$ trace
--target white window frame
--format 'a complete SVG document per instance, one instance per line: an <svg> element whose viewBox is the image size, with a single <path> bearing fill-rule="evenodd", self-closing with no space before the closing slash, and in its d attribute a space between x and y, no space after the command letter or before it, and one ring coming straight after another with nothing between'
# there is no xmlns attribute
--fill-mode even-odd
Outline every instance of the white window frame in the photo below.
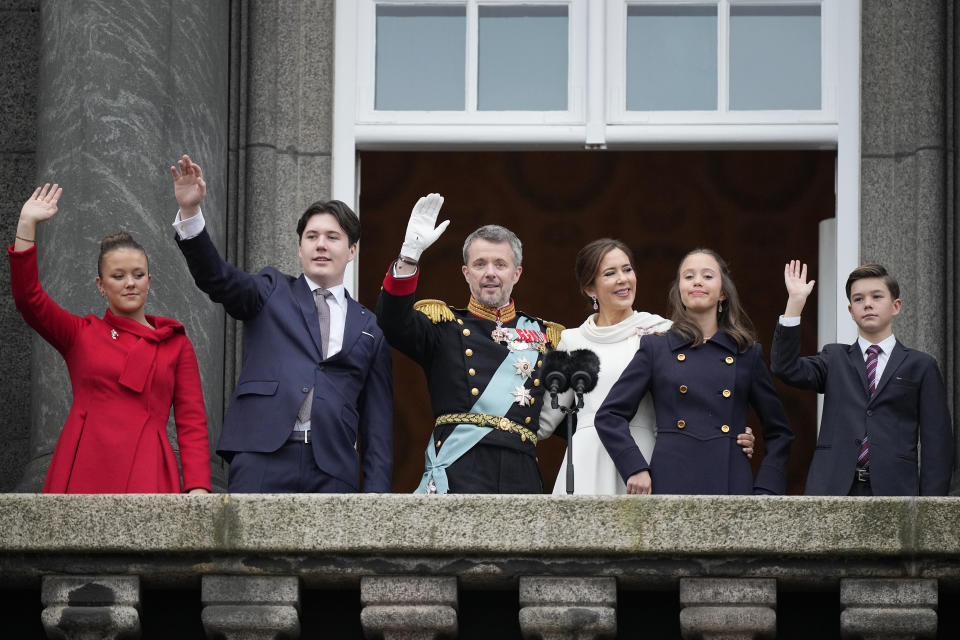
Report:
<svg viewBox="0 0 960 640"><path fill-rule="evenodd" d="M358 150L605 149L724 149L728 148L837 149L835 276L836 324L820 326L820 342L853 339L857 332L846 311L845 277L859 262L860 124L860 0L821 0L821 37L823 77L821 110L808 112L736 112L718 117L718 112L705 112L710 116L696 121L689 112L620 113L610 107L625 88L625 65L620 47L625 46L626 2L666 4L673 2L759 4L786 2L810 5L810 0L459 0L475 8L477 4L569 4L571 51L569 59L570 89L568 112L443 112L373 111L375 2L411 4L457 4L456 0L336 0L332 164L332 196L356 207L359 190ZM476 58L468 49L467 91L476 92ZM354 269L346 271L345 284L353 292L360 262L354 260ZM623 30L619 43L616 39L618 15ZM718 38L718 47L725 47L724 38ZM829 284L821 278L822 293ZM476 24L470 29L476 39Z"/></svg>

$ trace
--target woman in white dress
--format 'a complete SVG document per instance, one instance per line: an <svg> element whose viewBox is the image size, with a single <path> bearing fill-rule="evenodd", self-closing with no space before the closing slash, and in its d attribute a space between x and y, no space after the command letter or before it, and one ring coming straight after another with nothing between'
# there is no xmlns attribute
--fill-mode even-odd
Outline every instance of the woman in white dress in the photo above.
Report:
<svg viewBox="0 0 960 640"><path fill-rule="evenodd" d="M637 282L632 251L617 239L603 238L594 241L582 248L576 257L575 274L582 293L590 299L596 312L589 316L580 327L563 330L558 349L568 351L588 349L596 353L601 363L596 389L584 395L584 407L577 413L577 427L573 439L573 457L576 494L599 495L626 494L626 487L594 429L594 417L607 395L635 354L643 335L664 332L670 328L671 322L659 315L633 310ZM630 431L645 459L650 460L653 453L656 435L654 406L649 393L641 402L636 414L630 422ZM539 420L538 438L542 440L557 431L565 435L564 415L546 399ZM566 454L553 489L554 494L566 494ZM748 434L737 441L748 456L752 455L753 436ZM568 390L560 398L561 406L570 406L574 393Z"/></svg>

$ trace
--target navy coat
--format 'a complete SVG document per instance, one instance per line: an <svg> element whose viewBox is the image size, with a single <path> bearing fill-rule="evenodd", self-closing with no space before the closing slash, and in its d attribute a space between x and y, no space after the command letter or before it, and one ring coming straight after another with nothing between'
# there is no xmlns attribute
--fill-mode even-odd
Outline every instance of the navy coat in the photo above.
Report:
<svg viewBox="0 0 960 640"><path fill-rule="evenodd" d="M608 395L596 416L595 423L598 434L624 480L641 471L650 470L653 494L717 494L784 493L786 488L785 469L793 434L765 363L761 345L755 344L744 353L738 352L736 343L722 330L697 348L677 332L671 331L665 334L644 336L636 354ZM630 434L628 424L644 394L652 393L656 414L657 439L651 461L646 461ZM744 432L747 425L748 406L753 406L761 421L766 452L755 480L749 461L736 441L737 435Z"/></svg>
<svg viewBox="0 0 960 640"><path fill-rule="evenodd" d="M323 360L318 316L314 299L305 278L289 276L269 266L253 276L222 260L205 229L197 237L177 241L198 287L235 318L244 322L243 366L226 416L216 452L229 461L236 452L273 452L282 447L290 435L306 393L314 389L311 422L312 449L318 468L357 489L362 464L365 492L390 492L392 483L392 360L390 348L376 322L375 315L347 295L348 308L341 351Z"/></svg>
<svg viewBox="0 0 960 640"><path fill-rule="evenodd" d="M827 344L817 356L800 357L800 326L788 327L777 324L771 354L771 366L775 374L790 385L825 394L820 433L807 480L806 493L812 495L849 495L861 441L869 433L871 488L874 495L946 495L954 462L954 439L944 384L935 360L929 354L906 347L897 340L872 397L869 393L864 357L858 344ZM922 465L918 466L918 442L922 448Z"/></svg>

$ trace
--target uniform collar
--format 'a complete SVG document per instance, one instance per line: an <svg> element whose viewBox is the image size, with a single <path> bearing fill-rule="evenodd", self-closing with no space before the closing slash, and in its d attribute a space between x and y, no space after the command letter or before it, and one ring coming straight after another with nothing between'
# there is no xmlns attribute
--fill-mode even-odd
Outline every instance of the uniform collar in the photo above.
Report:
<svg viewBox="0 0 960 640"><path fill-rule="evenodd" d="M715 344L733 353L738 353L738 348L737 344L724 330L718 330L712 337L705 342ZM671 350L676 350L690 345L693 340L676 331L672 330L668 332L668 339Z"/></svg>
<svg viewBox="0 0 960 640"><path fill-rule="evenodd" d="M501 307L499 309L485 305L478 301L471 295L468 305L468 311L479 318L495 321L508 322L512 320L516 317L516 312L514 302L512 298L508 304Z"/></svg>

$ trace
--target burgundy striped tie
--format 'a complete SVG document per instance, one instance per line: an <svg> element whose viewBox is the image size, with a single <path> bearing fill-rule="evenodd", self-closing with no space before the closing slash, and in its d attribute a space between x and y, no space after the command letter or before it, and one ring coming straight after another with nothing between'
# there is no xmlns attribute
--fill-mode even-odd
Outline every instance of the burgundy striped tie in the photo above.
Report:
<svg viewBox="0 0 960 640"><path fill-rule="evenodd" d="M883 350L877 345L872 345L867 349L866 368L870 396L874 394L876 387L876 373L879 355ZM866 435L861 443L857 463L857 468L864 469L868 467L870 458L869 449L869 436Z"/></svg>

